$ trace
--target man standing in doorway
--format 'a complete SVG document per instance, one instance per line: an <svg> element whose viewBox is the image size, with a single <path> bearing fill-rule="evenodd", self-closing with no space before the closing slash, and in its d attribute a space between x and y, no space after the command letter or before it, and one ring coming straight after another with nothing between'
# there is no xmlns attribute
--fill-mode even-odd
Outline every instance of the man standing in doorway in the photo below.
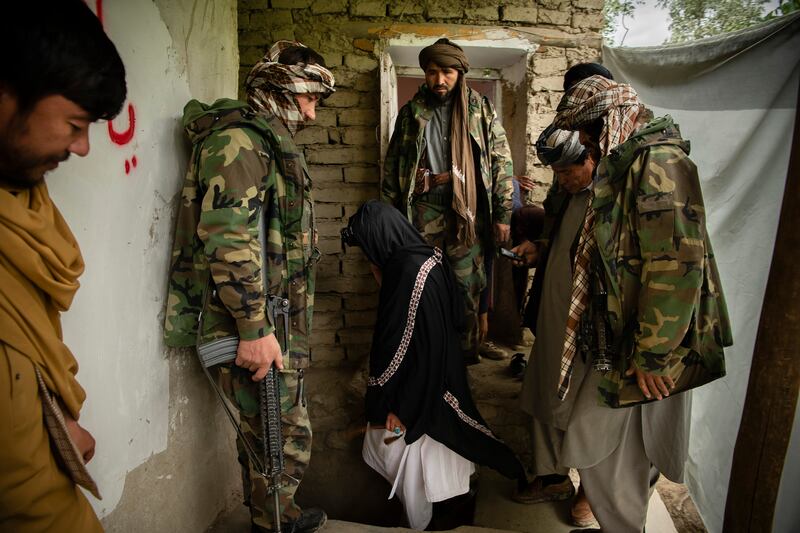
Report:
<svg viewBox="0 0 800 533"><path fill-rule="evenodd" d="M425 74L425 83L414 97L400 110L385 160L380 198L399 209L423 235L428 243L443 250L455 271L465 306L465 321L461 345L466 363L478 362L479 336L478 313L480 293L486 285L484 255L494 252L494 244L509 241L513 188L513 166L505 132L490 101L467 86L465 76L469 69L469 63L461 47L443 37L419 53L419 63Z"/></svg>
<svg viewBox="0 0 800 533"><path fill-rule="evenodd" d="M0 367L0 422L0 530L24 533L51 531L102 532L101 524L76 482L94 487L83 466L94 454L95 438L77 422L86 393L76 379L78 363L62 339L60 313L70 308L84 265L78 243L48 193L43 176L73 154L83 157L89 153L88 129L98 119L111 119L118 113L126 97L125 70L119 54L90 9L81 0L63 0L59 2L14 2L4 6L0 32L0 47L7 52L0 74ZM55 422L59 410L64 421Z"/></svg>
<svg viewBox="0 0 800 533"><path fill-rule="evenodd" d="M334 78L318 53L299 42L278 41L251 71L246 80L247 103L222 99L210 106L192 100L184 110L184 126L195 148L185 180L174 245L165 331L167 345L188 346L223 338L238 338L236 361L210 367L217 384L239 411L242 432L237 442L242 468L245 502L250 507L253 531L271 531L275 523L274 503L257 465L263 461L265 446L259 384L273 365L278 370L285 473L292 479L279 489L282 530L293 533L315 532L325 524L326 514L319 508L300 509L293 499L310 459L312 435L303 388L304 372L308 366L315 265L319 257L309 176L304 156L293 137L308 122L314 120L317 102L333 92ZM270 297L288 301L288 319L275 321L268 310Z"/></svg>

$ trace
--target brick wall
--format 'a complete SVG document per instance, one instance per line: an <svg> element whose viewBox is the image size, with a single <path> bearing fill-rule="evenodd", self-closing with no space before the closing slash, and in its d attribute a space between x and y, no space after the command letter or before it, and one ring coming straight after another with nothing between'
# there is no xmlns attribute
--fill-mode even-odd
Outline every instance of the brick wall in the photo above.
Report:
<svg viewBox="0 0 800 533"><path fill-rule="evenodd" d="M404 32L413 31L431 42L445 34L454 35L465 28L503 27L515 29L539 46L526 68L529 83L520 90L504 87L504 122L511 138L516 172L530 174L541 184L531 200L540 202L553 176L538 164L531 148L542 129L550 123L560 97L563 72L574 63L595 59L599 56L602 0L472 1L441 0L425 2L402 0L239 0L240 83L268 46L277 39L298 39L322 54L335 75L337 92L319 106L316 123L300 132L295 140L304 147L315 189L317 220L323 257L319 263L312 349L314 371L309 373L310 408L315 431L314 460L299 494L299 499L322 505L335 517L386 524L385 483L370 472L360 460L362 416L363 370L374 323L378 289L359 250L341 250L339 230L362 202L378 196L380 151L376 129L380 119L378 57L387 25L402 25ZM506 436L515 448L524 449L524 432L510 430ZM350 500L353 490L367 499L354 509ZM351 490L342 492L335 484L345 475Z"/></svg>

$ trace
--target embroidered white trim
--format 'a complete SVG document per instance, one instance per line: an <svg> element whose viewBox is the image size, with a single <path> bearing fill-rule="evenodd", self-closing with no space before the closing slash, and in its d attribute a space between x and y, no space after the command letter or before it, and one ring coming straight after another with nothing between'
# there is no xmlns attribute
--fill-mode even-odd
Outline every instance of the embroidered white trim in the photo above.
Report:
<svg viewBox="0 0 800 533"><path fill-rule="evenodd" d="M488 428L469 416L460 409L460 404L457 398L453 394L448 391L445 391L443 398L453 409L461 420L468 424L468 425L494 439L500 441Z"/></svg>
<svg viewBox="0 0 800 533"><path fill-rule="evenodd" d="M368 386L383 386L396 372L402 362L411 340L414 328L417 309L428 274L433 267L442 262L442 253L440 249L434 247L434 255L427 259L420 268L416 278L409 305L406 325L397 350L390 363L379 378L369 377L367 383Z"/></svg>

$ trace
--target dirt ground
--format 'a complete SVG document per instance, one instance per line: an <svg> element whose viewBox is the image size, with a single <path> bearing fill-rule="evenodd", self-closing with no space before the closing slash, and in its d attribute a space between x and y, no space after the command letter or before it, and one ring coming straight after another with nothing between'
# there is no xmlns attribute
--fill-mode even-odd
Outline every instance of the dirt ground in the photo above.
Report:
<svg viewBox="0 0 800 533"><path fill-rule="evenodd" d="M672 482L662 476L655 486L673 520L675 527L679 533L705 533L707 530L704 525L695 505L687 489L686 485Z"/></svg>

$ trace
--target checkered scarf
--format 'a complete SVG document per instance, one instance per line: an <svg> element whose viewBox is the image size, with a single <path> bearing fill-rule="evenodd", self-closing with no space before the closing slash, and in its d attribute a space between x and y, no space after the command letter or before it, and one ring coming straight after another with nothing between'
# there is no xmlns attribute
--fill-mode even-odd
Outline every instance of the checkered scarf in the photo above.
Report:
<svg viewBox="0 0 800 533"><path fill-rule="evenodd" d="M558 398L563 401L568 393L574 366L574 360L577 350L577 334L580 323L580 318L588 303L590 258L596 246L596 242L593 229L595 217L595 213L592 204L594 195L592 191L588 196L588 205L573 264L573 279L571 296L560 368L560 375L558 389Z"/></svg>
<svg viewBox="0 0 800 533"><path fill-rule="evenodd" d="M334 92L334 76L327 68L316 64L303 64L285 65L278 62L279 55L285 49L296 46L306 47L300 41L276 41L260 62L255 65L248 75L245 84L248 102L256 111L278 116L293 136L304 126L304 119L294 95L298 94L317 93L325 98Z"/></svg>
<svg viewBox="0 0 800 533"><path fill-rule="evenodd" d="M579 82L563 96L558 106L554 123L559 129L576 130L604 116L604 126L600 135L600 148L604 157L611 149L625 141L637 127L636 118L644 107L634 89L629 84L622 84L598 75L594 75Z"/></svg>

